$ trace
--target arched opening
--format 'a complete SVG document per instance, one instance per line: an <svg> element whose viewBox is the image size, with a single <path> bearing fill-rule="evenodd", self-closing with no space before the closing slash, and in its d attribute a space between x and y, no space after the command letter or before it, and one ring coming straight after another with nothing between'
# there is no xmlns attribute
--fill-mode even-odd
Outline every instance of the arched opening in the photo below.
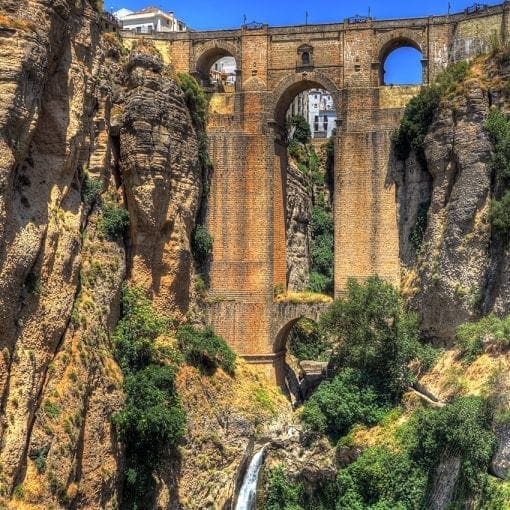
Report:
<svg viewBox="0 0 510 510"><path fill-rule="evenodd" d="M210 92L220 92L222 93L235 92L237 76L237 65L236 60L232 53L223 48L215 47L203 53L198 60L196 66L196 78L204 88Z"/></svg>
<svg viewBox="0 0 510 510"><path fill-rule="evenodd" d="M334 95L321 83L303 80L293 84L282 93L276 108L275 119L280 128L275 144L275 158L274 251L275 269L274 280L276 294L309 292L332 295L334 288L334 224L333 220L334 170L337 118Z"/></svg>
<svg viewBox="0 0 510 510"><path fill-rule="evenodd" d="M413 41L406 39L401 39L391 42L386 45L381 54L381 84L386 85L420 85L424 82L423 77L423 53L417 44Z"/></svg>
<svg viewBox="0 0 510 510"><path fill-rule="evenodd" d="M282 373L279 378L283 386L294 405L299 405L309 397L317 387L328 375L328 365L332 349L332 343L318 323L310 318L300 317L289 322L280 332L277 338L277 347L282 354L283 363L281 367Z"/></svg>
<svg viewBox="0 0 510 510"><path fill-rule="evenodd" d="M309 64L310 66L310 56L309 52L304 52L302 55L302 65L308 66Z"/></svg>

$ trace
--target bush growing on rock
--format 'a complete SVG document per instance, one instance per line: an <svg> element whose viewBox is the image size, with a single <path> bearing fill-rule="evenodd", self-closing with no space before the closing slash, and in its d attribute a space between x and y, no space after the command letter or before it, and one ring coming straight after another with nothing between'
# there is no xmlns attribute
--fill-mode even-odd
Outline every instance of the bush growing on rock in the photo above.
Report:
<svg viewBox="0 0 510 510"><path fill-rule="evenodd" d="M105 205L103 209L103 217L100 222L100 229L104 236L113 241L121 239L129 226L130 218L127 210L110 204L111 205Z"/></svg>
<svg viewBox="0 0 510 510"><path fill-rule="evenodd" d="M232 375L235 369L235 362L236 356L224 339L216 335L210 326L200 330L190 325L186 325L179 328L177 335L179 346L187 362L208 371L221 367L226 372Z"/></svg>
<svg viewBox="0 0 510 510"><path fill-rule="evenodd" d="M210 234L207 229L204 225L198 224L192 234L191 243L192 250L196 260L200 264L204 264L209 256L212 252L213 244L213 238Z"/></svg>
<svg viewBox="0 0 510 510"><path fill-rule="evenodd" d="M380 421L388 410L389 406L373 387L367 384L363 375L359 370L345 369L331 381L324 381L306 403L303 411L302 418L311 429L327 435L334 441L346 434L354 424L359 423L367 425L374 425Z"/></svg>
<svg viewBox="0 0 510 510"><path fill-rule="evenodd" d="M125 459L123 502L123 507L133 509L146 507L156 486L152 473L159 465L165 447L177 445L183 434L185 415L176 392L174 383L176 370L174 360L168 358L167 352L155 346L155 341L158 336L168 333L170 319L157 314L141 289L125 287L123 288L122 305L122 316L114 332L115 355L124 374L124 389L126 398L123 409L111 418L119 439L125 445Z"/></svg>
<svg viewBox="0 0 510 510"><path fill-rule="evenodd" d="M361 371L367 383L396 403L402 394L414 382L415 377L409 366L410 362L419 357L423 347L419 341L419 329L416 315L406 311L402 297L394 287L377 276L369 277L365 284L360 284L353 280L348 281L347 298L335 301L323 318L322 322L325 329L338 339L338 347L333 356L333 362L337 369L354 368Z"/></svg>

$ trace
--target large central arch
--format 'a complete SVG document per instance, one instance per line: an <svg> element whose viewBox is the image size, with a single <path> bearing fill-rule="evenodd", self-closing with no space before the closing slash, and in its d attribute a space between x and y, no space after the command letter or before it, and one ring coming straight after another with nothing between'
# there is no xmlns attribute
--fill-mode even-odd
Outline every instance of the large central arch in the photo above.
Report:
<svg viewBox="0 0 510 510"><path fill-rule="evenodd" d="M314 71L289 75L280 81L273 92L270 110L273 114L273 122L275 126L274 151L273 196L273 280L275 285L287 287L287 259L286 254L287 250L286 227L286 205L287 199L286 180L288 163L286 129L285 131L286 113L293 99L300 93L313 88L326 90L331 94L338 119L340 118L340 92L334 82L322 74ZM336 142L335 148L339 146Z"/></svg>

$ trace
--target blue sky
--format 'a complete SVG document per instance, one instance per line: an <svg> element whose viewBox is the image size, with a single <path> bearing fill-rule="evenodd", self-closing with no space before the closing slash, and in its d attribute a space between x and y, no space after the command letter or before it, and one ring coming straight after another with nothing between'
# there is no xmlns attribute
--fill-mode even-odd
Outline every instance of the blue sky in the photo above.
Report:
<svg viewBox="0 0 510 510"><path fill-rule="evenodd" d="M372 16L378 19L401 17L425 16L435 14L445 14L448 9L448 0L325 0L318 1L306 0L225 0L218 2L210 0L105 0L105 9L114 11L122 7L134 10L153 5L174 13L191 27L198 30L228 28L237 28L242 24L244 14L248 21L259 21L273 26L303 24L305 20L305 12L308 11L308 23L319 23L336 22L357 14L367 15L370 6ZM450 0L451 12L458 12L473 4L475 0ZM489 0L481 2L494 5L502 2Z"/></svg>

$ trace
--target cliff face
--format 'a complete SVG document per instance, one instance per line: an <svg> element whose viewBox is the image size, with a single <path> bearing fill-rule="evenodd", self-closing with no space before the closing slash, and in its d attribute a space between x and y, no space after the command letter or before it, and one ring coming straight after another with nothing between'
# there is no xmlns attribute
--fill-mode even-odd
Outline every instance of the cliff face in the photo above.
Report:
<svg viewBox="0 0 510 510"><path fill-rule="evenodd" d="M127 275L135 285L143 286L161 309L177 314L185 311L189 302L189 284L193 270L189 239L199 202L201 188L196 137L181 89L151 48L139 48L126 58L119 42L110 34L102 35L95 3L83 0L36 0L16 2L1 1L0 32L0 97L0 351L0 502L17 509L21 504L36 508L109 508L117 505L122 458L109 418L122 406L122 376L114 358L110 336L118 318L120 289ZM106 207L128 207L130 219L128 251L122 239L110 240L103 227Z"/></svg>
<svg viewBox="0 0 510 510"><path fill-rule="evenodd" d="M185 314L190 304L189 292L193 265L190 250L190 238L194 225L202 190L201 175L198 159L198 147L196 134L191 125L190 115L183 100L183 93L174 79L162 72L163 66L159 56L150 54L142 47L132 50L127 66L126 91L118 107L123 111L120 129L120 171L125 188L128 208L132 214L131 233L132 280L136 284L152 292L157 306L166 313L178 311Z"/></svg>
<svg viewBox="0 0 510 510"><path fill-rule="evenodd" d="M92 260L82 242L82 227L86 219L81 200L81 167L88 162L96 103L94 76L98 74L102 61L98 18L90 3L78 0L53 2L44 1L2 2L0 45L2 73L0 119L0 265L0 320L2 324L0 372L1 416L0 435L1 495L9 497L14 487L33 478L33 459L39 458L40 471L48 482L54 478L54 489L40 494L38 484L27 484L27 496L41 505L58 497L67 497L66 489L81 477L86 485L90 483L89 475L82 476L82 462L97 458L90 466L101 465L103 452L106 470L115 471L108 421L104 422L104 413L118 401L118 392L108 388L112 381L96 358L80 359L75 366L76 375L85 369L88 373L78 388L66 377L66 388L56 384L64 365L69 365L80 334L75 332L70 322L82 268ZM111 286L102 290L106 304L93 320L103 327L110 314ZM52 425L72 419L69 425L69 442L59 442L59 432ZM103 484L96 475L94 484L106 501L112 497L107 476ZM64 409L57 403L71 385L78 397ZM66 457L69 465L59 465L59 472L69 475L60 479L51 467L61 463L56 457ZM112 281L123 273L123 262L112 271ZM90 342L105 345L101 335L91 335ZM97 502L99 495L90 490L90 497ZM112 248L116 259L120 248Z"/></svg>
<svg viewBox="0 0 510 510"><path fill-rule="evenodd" d="M424 334L441 341L451 340L458 325L483 314L491 313L508 314L510 309L509 251L494 236L487 216L490 201L493 197L495 176L489 164L493 148L484 124L490 109L496 105L507 111L508 99L492 65L490 61L473 68L471 78L465 81L454 96L441 102L424 142L425 162L419 162L414 151L404 163L395 163L394 175L397 183L398 194L401 259L405 269L403 289L410 299L411 306L420 312ZM413 246L412 237L417 225L425 222L426 226L421 247Z"/></svg>
<svg viewBox="0 0 510 510"><path fill-rule="evenodd" d="M309 179L297 167L295 163L290 162L287 169L287 265L287 271L288 289L292 291L302 291L308 283L309 278L311 258L310 251L310 225L312 214L312 199Z"/></svg>

